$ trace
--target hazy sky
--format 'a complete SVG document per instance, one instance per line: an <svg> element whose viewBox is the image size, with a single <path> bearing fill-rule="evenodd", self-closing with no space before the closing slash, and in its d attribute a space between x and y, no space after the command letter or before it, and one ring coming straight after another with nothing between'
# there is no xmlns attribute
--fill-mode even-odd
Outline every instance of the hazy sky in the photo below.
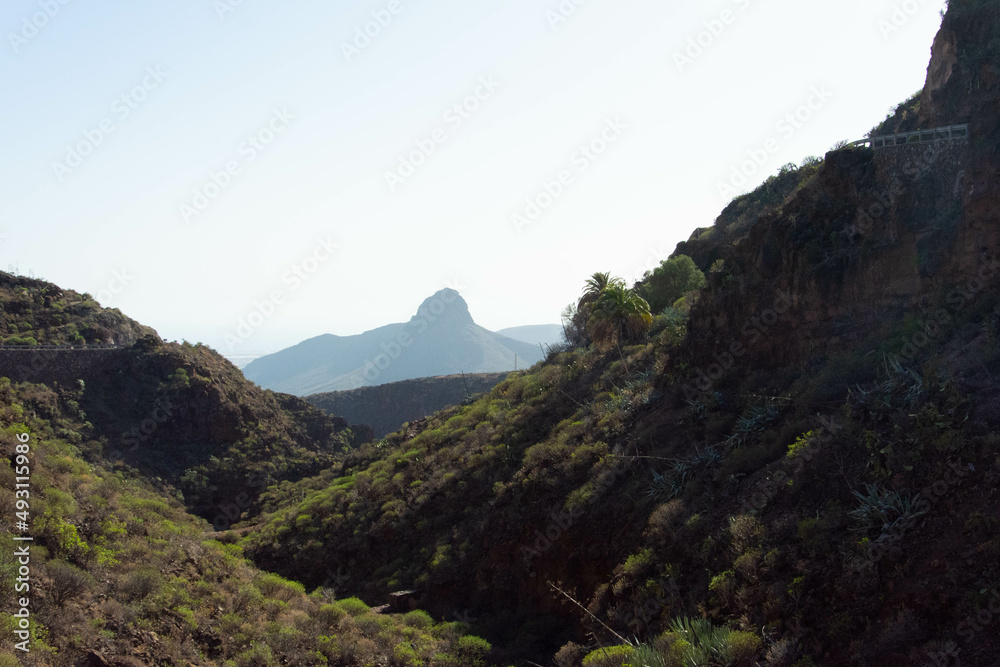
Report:
<svg viewBox="0 0 1000 667"><path fill-rule="evenodd" d="M657 264L696 228L710 225L730 198L735 168L751 172L739 193L758 184L784 164L824 153L839 140L861 138L896 104L921 88L944 0L718 0L680 3L646 0L364 1L161 0L157 1L3 0L0 11L0 263L94 296L172 339L200 340L227 354L280 348L321 333L351 334L410 317L424 298L449 285L462 292L476 321L490 329L558 321L561 308L578 297L585 277L598 270L632 278Z"/></svg>

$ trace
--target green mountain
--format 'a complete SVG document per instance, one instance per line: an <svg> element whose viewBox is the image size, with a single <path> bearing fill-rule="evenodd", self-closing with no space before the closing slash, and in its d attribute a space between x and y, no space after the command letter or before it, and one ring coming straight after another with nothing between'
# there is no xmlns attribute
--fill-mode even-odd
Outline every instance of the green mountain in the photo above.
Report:
<svg viewBox="0 0 1000 667"><path fill-rule="evenodd" d="M41 281L0 274L0 438L6 454L0 468L0 544L1 665L175 666L590 667L995 665L1000 646L1000 215L996 175L1000 166L1000 1L951 0L934 45L925 88L875 127L873 144L846 146L782 171L726 208L712 227L697 230L660 269L632 288L608 274L593 274L566 318L567 342L486 392L378 439L297 397L260 388L205 346L166 344L147 328L82 296ZM457 294L444 292L388 337L336 343L390 378L442 339L502 359L505 342L477 329ZM288 377L299 377L321 360L322 340L308 344ZM29 564L20 560L25 536L31 536Z"/></svg>
<svg viewBox="0 0 1000 667"><path fill-rule="evenodd" d="M358 335L344 337L325 335L310 339L290 348L255 360L242 369L247 378L266 388L302 396L316 393L347 390L409 379L466 373L510 372L517 366L524 368L540 360L543 354L538 346L495 334L475 324L464 300L455 290L444 289L424 301L409 322L389 325Z"/></svg>
<svg viewBox="0 0 1000 667"><path fill-rule="evenodd" d="M595 275L573 321L580 338L599 342L554 352L541 364L512 376L472 405L456 407L349 454L342 469L268 490L261 518L240 542L255 561L310 584L314 562L337 563L352 574L348 591L373 601L402 588L436 616L466 608L502 658L563 667L643 665L815 665L994 664L1000 642L994 610L1000 597L1000 455L1000 408L999 221L995 204L1000 124L1000 4L952 1L935 44L926 87L872 131L880 135L968 124L967 132L925 143L920 135L895 137L890 147L848 146L776 175L755 192L735 199L716 222L677 248L707 275L706 286L648 321L627 287Z"/></svg>
<svg viewBox="0 0 1000 667"><path fill-rule="evenodd" d="M0 378L0 440L7 455L0 467L0 508L9 519L0 530L0 622L4 635L0 648L0 665L133 667L179 665L274 667L281 665L346 665L397 664L447 666L483 665L488 645L457 623L437 623L422 611L399 614L377 613L358 599L334 596L343 573L329 572L324 586L307 596L303 585L257 569L245 559L232 534L213 533L210 523L191 515L177 498L159 489L161 480L149 480L91 454L103 448L106 432L85 420L76 392ZM15 517L31 526L26 530L12 523Z"/></svg>

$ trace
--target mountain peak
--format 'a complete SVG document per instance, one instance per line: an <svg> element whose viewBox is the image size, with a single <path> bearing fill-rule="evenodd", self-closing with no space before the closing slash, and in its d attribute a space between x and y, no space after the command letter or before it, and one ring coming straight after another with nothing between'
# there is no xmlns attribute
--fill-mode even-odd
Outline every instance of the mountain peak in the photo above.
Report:
<svg viewBox="0 0 1000 667"><path fill-rule="evenodd" d="M466 302L456 290L449 288L445 288L424 300L411 320L411 324L422 322L434 326L456 326L474 323Z"/></svg>

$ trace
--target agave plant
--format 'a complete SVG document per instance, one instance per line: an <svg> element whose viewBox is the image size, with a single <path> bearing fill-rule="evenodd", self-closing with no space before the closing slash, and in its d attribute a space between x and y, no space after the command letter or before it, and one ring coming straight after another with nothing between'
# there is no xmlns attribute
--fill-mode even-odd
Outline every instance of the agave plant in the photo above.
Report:
<svg viewBox="0 0 1000 667"><path fill-rule="evenodd" d="M763 406L755 406L744 413L737 421L734 432L726 441L727 445L732 448L742 445L755 435L763 431L780 416L780 411L777 407L767 405Z"/></svg>
<svg viewBox="0 0 1000 667"><path fill-rule="evenodd" d="M644 493L645 496L659 502L665 502L679 495L683 487L677 483L675 479L669 478L653 470L653 479L649 487Z"/></svg>
<svg viewBox="0 0 1000 667"><path fill-rule="evenodd" d="M855 491L854 495L860 502L860 506L849 514L858 521L860 531L867 533L877 529L886 534L898 523L906 522L926 513L926 509L921 509L920 494L912 497L882 488L875 484L866 484L865 493Z"/></svg>
<svg viewBox="0 0 1000 667"><path fill-rule="evenodd" d="M724 626L715 627L706 619L691 619L687 617L678 617L671 622L670 630L688 644L682 650L682 659L686 667L700 667L719 663L726 664L728 657L729 640L732 634L732 630Z"/></svg>
<svg viewBox="0 0 1000 667"><path fill-rule="evenodd" d="M671 463L668 475L663 475L654 470L652 483L645 493L646 496L658 501L664 502L680 495L691 474L699 468L703 468L718 462L721 458L721 454L713 447L709 446L702 450L696 448L696 453L691 457L684 459L674 459Z"/></svg>

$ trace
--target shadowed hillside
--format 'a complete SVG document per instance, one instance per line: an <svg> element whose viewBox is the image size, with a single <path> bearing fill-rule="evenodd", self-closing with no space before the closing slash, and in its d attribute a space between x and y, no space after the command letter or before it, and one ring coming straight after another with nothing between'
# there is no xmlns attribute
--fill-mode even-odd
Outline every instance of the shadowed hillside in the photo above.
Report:
<svg viewBox="0 0 1000 667"><path fill-rule="evenodd" d="M315 474L335 464L337 456L368 435L362 428L356 436L342 418L329 416L299 398L263 390L248 381L230 362L206 346L163 342L152 329L49 283L0 273L0 318L11 329L48 343L64 344L57 349L38 349L29 344L0 351L0 374L16 382L43 383L67 396L97 431L99 448L83 452L112 466L127 466L158 482L172 493L182 494L188 509L224 527L256 506L257 496L269 483ZM99 340L118 343L117 349L69 349L79 336L89 343Z"/></svg>
<svg viewBox="0 0 1000 667"><path fill-rule="evenodd" d="M9 455L0 466L0 511L16 517L15 477L31 466L32 606L37 651L25 664L66 667L84 658L91 665L474 667L892 667L918 665L993 667L1000 651L1000 190L1000 1L952 0L934 45L925 88L874 127L873 135L969 123L968 135L936 141L838 149L782 171L729 206L633 288L608 273L593 273L566 312L567 343L473 397L403 427L379 440L295 396L260 389L208 347L165 343L139 325L44 283L0 275L0 305L8 343L28 348L39 342L117 342L104 361L67 368L18 362L35 351L1 351L4 373L32 373L35 384L0 379L0 439ZM444 290L424 303L413 320L350 338L321 337L252 363L257 382L308 389L339 382L378 383L443 364L505 364L528 351L475 325L458 293ZM0 526L1 626L14 631L14 522ZM314 400L371 397L403 407L398 391L420 393L447 377Z"/></svg>
<svg viewBox="0 0 1000 667"><path fill-rule="evenodd" d="M308 402L329 414L340 416L355 424L365 424L372 427L375 438L382 438L387 434L401 428L405 422L420 420L449 406L460 404L488 390L507 377L506 373L490 374L468 374L416 379L340 392L316 394L305 397Z"/></svg>
<svg viewBox="0 0 1000 667"><path fill-rule="evenodd" d="M350 573L347 590L372 600L398 589L416 590L418 603L439 615L466 608L504 656L566 667L661 665L993 665L999 648L995 605L1000 598L1000 454L1000 308L997 196L1000 2L952 1L935 44L924 93L881 124L875 133L969 123L969 138L882 148L847 148L783 171L757 190L732 202L712 228L700 230L677 249L708 275L705 287L651 317L621 283L595 273L573 319L595 343L553 353L543 364L510 377L472 405L455 407L350 454L341 470L271 489L264 500L265 522L241 541L257 562L310 582L310 563L333 561Z"/></svg>

